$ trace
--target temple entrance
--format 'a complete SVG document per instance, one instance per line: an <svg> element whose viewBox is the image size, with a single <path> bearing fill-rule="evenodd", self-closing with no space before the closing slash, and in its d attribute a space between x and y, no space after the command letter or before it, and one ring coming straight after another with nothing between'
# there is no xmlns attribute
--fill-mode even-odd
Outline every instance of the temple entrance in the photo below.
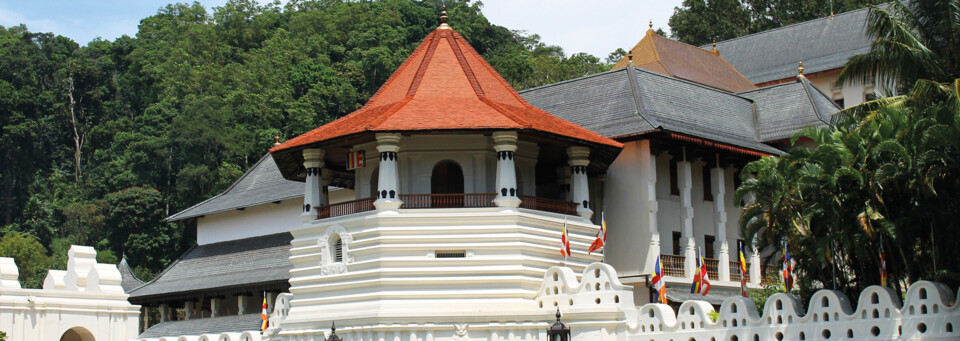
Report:
<svg viewBox="0 0 960 341"><path fill-rule="evenodd" d="M463 196L442 195L445 194L460 194L464 193L464 179L463 172L460 166L454 162L450 161L443 161L434 166L431 177L431 206L435 208L440 207L464 207Z"/></svg>
<svg viewBox="0 0 960 341"><path fill-rule="evenodd" d="M95 341L94 337L90 331L82 327L75 327L68 330L61 336L60 341Z"/></svg>

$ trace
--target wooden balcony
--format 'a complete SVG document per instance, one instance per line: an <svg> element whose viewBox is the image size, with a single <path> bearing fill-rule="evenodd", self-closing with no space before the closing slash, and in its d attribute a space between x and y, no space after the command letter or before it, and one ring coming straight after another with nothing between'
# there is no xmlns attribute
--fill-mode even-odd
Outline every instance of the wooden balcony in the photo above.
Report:
<svg viewBox="0 0 960 341"><path fill-rule="evenodd" d="M580 204L567 201L535 197L526 195L519 195L521 202L520 207L523 208L572 215L577 215L577 206Z"/></svg>
<svg viewBox="0 0 960 341"><path fill-rule="evenodd" d="M739 261L729 261L730 273L730 280L737 282L741 281L741 274L740 265ZM749 269L750 267L750 263L746 263L747 272L746 273L746 279L748 283L750 280L750 273Z"/></svg>
<svg viewBox="0 0 960 341"><path fill-rule="evenodd" d="M708 275L710 280L719 280L719 260L713 259L704 258L703 261L706 265Z"/></svg>
<svg viewBox="0 0 960 341"><path fill-rule="evenodd" d="M455 208L479 208L496 206L493 201L496 197L496 193L468 193L464 194L400 194L399 199L403 202L402 209ZM315 208L317 212L317 218L322 219L375 210L373 203L377 197L370 197ZM577 215L577 204L572 202L521 195L519 196L522 201L520 207L530 209L572 215Z"/></svg>
<svg viewBox="0 0 960 341"><path fill-rule="evenodd" d="M685 256L675 255L671 255L663 254L661 257L662 264L661 264L664 276L685 277L684 266Z"/></svg>
<svg viewBox="0 0 960 341"><path fill-rule="evenodd" d="M490 207L496 207L492 200L496 197L496 193L469 193L467 194L400 194L400 200L404 202L401 208L467 208Z"/></svg>

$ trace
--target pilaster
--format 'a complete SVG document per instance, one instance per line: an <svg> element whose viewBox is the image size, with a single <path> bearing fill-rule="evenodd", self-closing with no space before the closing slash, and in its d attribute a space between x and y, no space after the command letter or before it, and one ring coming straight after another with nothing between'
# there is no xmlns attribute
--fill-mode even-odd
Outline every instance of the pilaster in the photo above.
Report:
<svg viewBox="0 0 960 341"><path fill-rule="evenodd" d="M396 211L403 203L399 198L399 191L398 154L401 135L396 133L377 133L376 138L378 143L377 148L380 154L380 162L377 199L374 204L378 211Z"/></svg>
<svg viewBox="0 0 960 341"><path fill-rule="evenodd" d="M515 208L519 206L521 201L518 196L515 161L515 153L517 149L517 133L513 131L499 131L493 133L494 148L497 153L497 162L496 187L498 192L494 202L498 207Z"/></svg>
<svg viewBox="0 0 960 341"><path fill-rule="evenodd" d="M718 163L715 168L711 169L712 185L711 191L713 196L715 229L716 241L720 243L717 257L718 261L718 279L722 281L729 281L730 275L729 258L729 247L726 234L727 219L726 210L726 188L725 169L721 168ZM716 159L719 160L718 154Z"/></svg>
<svg viewBox="0 0 960 341"><path fill-rule="evenodd" d="M573 201L580 204L577 210L578 214L585 219L590 219L593 214L589 199L589 187L587 175L587 167L589 164L589 155L590 151L588 147L577 146L567 147L568 161L571 172L572 193Z"/></svg>
<svg viewBox="0 0 960 341"><path fill-rule="evenodd" d="M680 215L682 231L682 237L685 242L684 254L685 258L684 271L685 277L692 278L696 270L696 246L693 231L693 221L694 211L692 205L692 163L687 160L685 149L683 152L682 159L677 162L680 206Z"/></svg>
<svg viewBox="0 0 960 341"><path fill-rule="evenodd" d="M305 222L316 219L315 208L322 205L321 174L324 163L323 159L325 154L324 149L304 149L302 153L304 160L304 166L306 170L304 201L303 209L301 215L301 221Z"/></svg>

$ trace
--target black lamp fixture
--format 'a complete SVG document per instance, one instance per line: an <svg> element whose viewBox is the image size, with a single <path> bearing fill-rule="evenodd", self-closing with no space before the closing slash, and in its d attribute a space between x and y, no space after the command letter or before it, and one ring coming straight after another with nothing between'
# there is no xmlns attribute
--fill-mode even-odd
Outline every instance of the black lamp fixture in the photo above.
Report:
<svg viewBox="0 0 960 341"><path fill-rule="evenodd" d="M335 321L333 321L331 327L331 335L324 340L326 341L342 341L336 334L336 332Z"/></svg>
<svg viewBox="0 0 960 341"><path fill-rule="evenodd" d="M549 341L571 341L570 332L570 328L563 324L560 320L562 316L558 307L556 314L556 321L547 331Z"/></svg>

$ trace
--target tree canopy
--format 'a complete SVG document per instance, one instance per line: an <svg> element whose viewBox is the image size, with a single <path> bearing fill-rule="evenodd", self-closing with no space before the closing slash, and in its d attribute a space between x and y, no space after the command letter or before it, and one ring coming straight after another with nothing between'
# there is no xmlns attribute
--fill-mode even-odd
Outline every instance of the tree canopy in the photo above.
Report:
<svg viewBox="0 0 960 341"><path fill-rule="evenodd" d="M83 46L57 34L32 32L24 25L0 28L0 226L48 246L51 266L58 266L70 244L86 244L105 251L104 259L126 256L137 273L149 275L160 270L195 242L193 227L168 223L163 218L223 191L272 146L275 134L286 140L358 109L408 56L421 40L439 24L440 0L404 1L290 0L284 5L246 0L229 0L223 6L207 9L196 2L164 5L155 15L142 19L137 34L109 41L97 39ZM565 55L561 47L544 45L537 36L491 24L482 14L480 2L446 1L450 24L518 90L607 70L610 64L587 54ZM28 277L27 286L40 285Z"/></svg>

